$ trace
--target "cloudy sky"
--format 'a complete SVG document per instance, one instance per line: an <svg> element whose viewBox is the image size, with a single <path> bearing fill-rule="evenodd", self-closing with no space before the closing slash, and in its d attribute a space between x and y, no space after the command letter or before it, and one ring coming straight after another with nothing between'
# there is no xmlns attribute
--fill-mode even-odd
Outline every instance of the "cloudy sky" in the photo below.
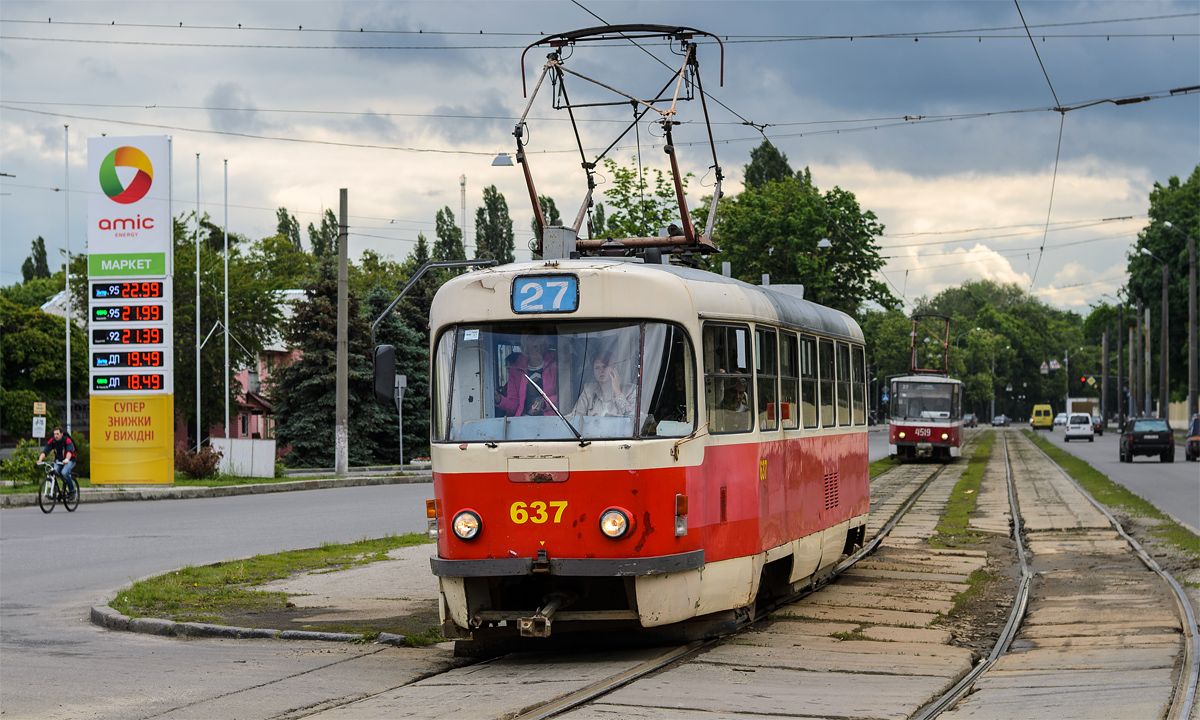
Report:
<svg viewBox="0 0 1200 720"><path fill-rule="evenodd" d="M509 201L522 258L532 216L519 167L492 167L494 154L513 151L512 127L523 110L521 50L542 36L607 23L686 25L718 34L724 43L724 86L720 86L721 48L707 41L698 50L727 194L738 191L745 163L764 132L797 169L808 166L818 187L849 189L885 225L886 278L908 301L974 277L1017 282L1056 306L1083 311L1122 285L1126 254L1144 225L1152 184L1190 173L1200 159L1200 92L1170 92L1200 85L1200 2L747 2L505 2L5 2L0 6L0 285L17 282L32 239L42 234L55 259L65 243L64 165L69 167L71 249L86 247L87 137L156 134L172 135L175 215L196 208L198 155L200 210L223 220L223 160L228 160L230 230L255 238L274 233L276 207L286 206L306 227L348 187L352 256L369 247L400 260L410 252L420 231L432 240L435 212L445 206L460 214L460 175L466 178L468 246L483 187L495 184ZM543 92L529 112L530 158L539 192L554 197L564 216L574 217L586 189L569 125ZM653 40L574 48L565 66L640 96L654 95L670 78L669 66L679 62L667 43ZM682 166L695 174L689 200L711 193L712 176L700 103L684 103L675 137ZM613 141L632 111L624 107L591 110L581 128L584 146L593 155ZM639 152L647 167L666 167L657 126L646 120L612 152L625 165ZM614 96L572 77L567 89L575 101L608 101ZM531 88L546 51L530 51L523 73ZM1152 99L1129 105L1103 101L1135 97Z"/></svg>

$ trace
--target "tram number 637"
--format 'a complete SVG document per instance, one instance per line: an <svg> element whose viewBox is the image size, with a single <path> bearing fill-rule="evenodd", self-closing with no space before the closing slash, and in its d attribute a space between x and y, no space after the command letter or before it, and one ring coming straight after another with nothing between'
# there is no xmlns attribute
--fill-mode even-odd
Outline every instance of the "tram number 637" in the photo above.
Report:
<svg viewBox="0 0 1200 720"><path fill-rule="evenodd" d="M568 506L568 501L552 501L548 503L537 501L527 504L519 501L513 503L510 509L510 517L515 524L523 524L529 521L538 524L547 522L550 517L547 511L548 507L554 511L553 523L559 523L564 510Z"/></svg>

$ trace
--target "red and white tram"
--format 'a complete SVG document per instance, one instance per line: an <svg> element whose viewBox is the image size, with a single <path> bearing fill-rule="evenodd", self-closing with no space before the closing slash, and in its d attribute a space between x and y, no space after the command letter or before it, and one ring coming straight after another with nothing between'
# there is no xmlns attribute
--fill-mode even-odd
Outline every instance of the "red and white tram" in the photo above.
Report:
<svg viewBox="0 0 1200 720"><path fill-rule="evenodd" d="M917 314L912 317L910 375L891 380L889 406L889 443L891 455L904 459L931 457L947 461L960 456L963 437L963 387L961 381L949 377L950 317L930 314Z"/></svg>
<svg viewBox="0 0 1200 720"><path fill-rule="evenodd" d="M911 375L891 380L889 407L891 414L889 425L889 437L890 453L902 459L929 457L946 460L960 456L963 436L962 383L956 379L935 375Z"/></svg>
<svg viewBox="0 0 1200 720"><path fill-rule="evenodd" d="M444 633L450 637L514 634L541 636L574 628L662 626L751 606L760 590L786 590L808 582L863 539L869 506L865 356L861 329L849 316L790 295L688 267L643 263L640 258L585 258L514 264L462 274L440 288L431 307L434 501L430 501L431 533L437 532L437 552L430 562L439 582Z"/></svg>

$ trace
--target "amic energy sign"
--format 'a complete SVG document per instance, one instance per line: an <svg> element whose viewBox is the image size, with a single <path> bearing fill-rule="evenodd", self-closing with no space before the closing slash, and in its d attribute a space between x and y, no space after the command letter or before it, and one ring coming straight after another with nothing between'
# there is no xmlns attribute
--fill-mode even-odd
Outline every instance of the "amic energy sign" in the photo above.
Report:
<svg viewBox="0 0 1200 720"><path fill-rule="evenodd" d="M173 482L173 321L171 209L171 140L168 136L94 137L88 140L89 190L88 210L90 358L92 482L96 484L168 484Z"/></svg>

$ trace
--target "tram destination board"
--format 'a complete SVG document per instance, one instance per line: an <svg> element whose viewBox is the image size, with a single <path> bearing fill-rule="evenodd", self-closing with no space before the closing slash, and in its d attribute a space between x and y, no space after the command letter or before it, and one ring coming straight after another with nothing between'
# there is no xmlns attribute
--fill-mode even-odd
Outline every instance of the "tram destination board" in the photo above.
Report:
<svg viewBox="0 0 1200 720"><path fill-rule="evenodd" d="M160 281L110 281L108 282L92 282L91 287L91 297L95 299L152 299L164 297L164 283Z"/></svg>
<svg viewBox="0 0 1200 720"><path fill-rule="evenodd" d="M164 333L161 327L124 328L108 330L92 330L92 345L135 345L144 344L151 345L164 343Z"/></svg>
<svg viewBox="0 0 1200 720"><path fill-rule="evenodd" d="M164 306L160 304L147 304L143 305L97 306L92 307L92 322L158 322L164 320Z"/></svg>
<svg viewBox="0 0 1200 720"><path fill-rule="evenodd" d="M165 360L165 352L158 350L144 350L138 351L98 352L92 354L92 368L133 368L148 367L159 368L164 366Z"/></svg>
<svg viewBox="0 0 1200 720"><path fill-rule="evenodd" d="M92 388L93 392L114 391L131 391L136 392L161 391L164 386L164 375L160 373L148 373L146 374L111 375L94 375L92 379Z"/></svg>

